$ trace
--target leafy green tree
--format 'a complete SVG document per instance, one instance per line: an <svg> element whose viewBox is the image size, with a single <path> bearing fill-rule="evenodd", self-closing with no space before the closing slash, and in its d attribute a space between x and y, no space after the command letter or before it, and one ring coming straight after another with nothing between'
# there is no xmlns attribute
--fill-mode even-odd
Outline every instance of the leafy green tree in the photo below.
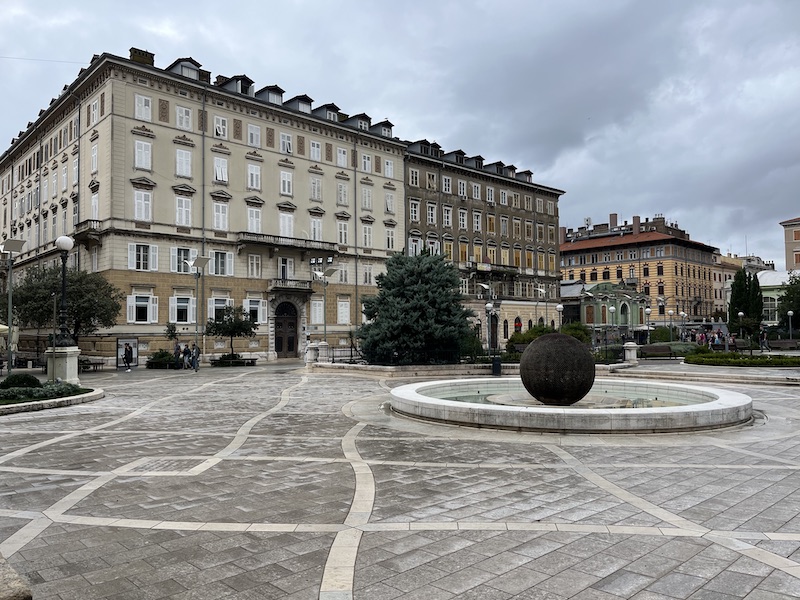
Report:
<svg viewBox="0 0 800 600"><path fill-rule="evenodd" d="M251 320L248 313L240 306L226 306L219 320L208 320L206 327L206 334L215 337L228 337L230 341L231 356L235 355L233 346L234 338L243 337L254 337L255 333L258 328L258 324Z"/></svg>
<svg viewBox="0 0 800 600"><path fill-rule="evenodd" d="M165 328L164 336L170 341L174 341L178 340L179 336L177 331L177 327L175 323L170 323L168 322Z"/></svg>
<svg viewBox="0 0 800 600"><path fill-rule="evenodd" d="M473 313L463 306L458 273L455 267L445 262L445 257L424 252L416 256L394 255L386 262L387 272L376 277L378 295L364 299L364 313L369 322L359 328L357 336L361 341L362 354L368 362L375 364L425 364L458 361L461 339L473 334L468 319Z"/></svg>
<svg viewBox="0 0 800 600"><path fill-rule="evenodd" d="M747 274L744 269L740 269L735 275L731 286L730 313L730 319L728 323L729 330L734 333L740 330L746 334L752 334L758 330L761 324L763 308L763 298L757 278L754 274ZM744 317L740 320L738 312L744 313Z"/></svg>
<svg viewBox="0 0 800 600"><path fill-rule="evenodd" d="M535 325L535 326L525 331L513 333L509 338L505 349L509 352L516 352L516 345L528 344L539 337L546 334L552 333L555 331L551 327L543 325Z"/></svg>
<svg viewBox="0 0 800 600"><path fill-rule="evenodd" d="M800 324L800 273L793 271L789 273L789 278L786 285L783 289L783 293L778 302L778 316L780 325L788 329L789 323L788 310L794 313L791 322L793 332L797 332Z"/></svg>
<svg viewBox="0 0 800 600"><path fill-rule="evenodd" d="M125 297L123 292L111 284L99 273L88 272L70 268L67 272L67 327L76 344L81 336L90 335L102 327L110 327L116 324ZM41 329L53 326L53 301L57 302L57 309L60 310L61 294L61 267L33 267L26 270L23 278L13 289L13 312L15 321L22 327ZM7 313L7 299L4 294L0 302L0 313L4 317Z"/></svg>

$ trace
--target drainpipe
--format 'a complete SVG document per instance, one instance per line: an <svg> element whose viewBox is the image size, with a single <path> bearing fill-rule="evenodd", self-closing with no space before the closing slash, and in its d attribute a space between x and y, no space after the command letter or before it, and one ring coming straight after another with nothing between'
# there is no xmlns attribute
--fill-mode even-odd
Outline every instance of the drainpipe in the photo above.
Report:
<svg viewBox="0 0 800 600"><path fill-rule="evenodd" d="M355 315L355 321L354 326L358 327L359 314L361 314L359 300L359 233L358 229L359 217L359 200L357 192L358 188L358 163L357 142L360 136L360 133L355 133L353 141L353 164L354 194L354 247L355 255L354 259L355 271L354 303ZM338 301L337 303L337 315L338 313Z"/></svg>
<svg viewBox="0 0 800 600"><path fill-rule="evenodd" d="M201 109L203 116L203 128L201 128L201 240L201 247L200 256L206 255L206 174L206 130L208 127L208 115L206 111L206 105L207 95L204 90L202 100ZM195 324L202 323L201 318L207 316L207 310L205 298L205 293L204 270L200 275L203 279L199 296L196 300L197 304L195 318L200 322ZM205 329L203 326L202 345L202 353L206 356L206 340Z"/></svg>

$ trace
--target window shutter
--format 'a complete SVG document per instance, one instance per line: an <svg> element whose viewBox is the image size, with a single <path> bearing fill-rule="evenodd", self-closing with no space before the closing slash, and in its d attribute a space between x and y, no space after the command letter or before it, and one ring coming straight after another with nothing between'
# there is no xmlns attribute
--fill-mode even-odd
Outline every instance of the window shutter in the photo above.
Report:
<svg viewBox="0 0 800 600"><path fill-rule="evenodd" d="M158 245L149 245L149 271L158 271Z"/></svg>
<svg viewBox="0 0 800 600"><path fill-rule="evenodd" d="M260 300L259 313L259 323L268 323L268 300Z"/></svg>
<svg viewBox="0 0 800 600"><path fill-rule="evenodd" d="M208 273L212 275L216 275L216 259L215 261L216 252L212 251L209 256L210 256L210 260L207 266L208 270Z"/></svg>
<svg viewBox="0 0 800 600"><path fill-rule="evenodd" d="M127 298L127 322L131 323L135 322L135 296L129 295Z"/></svg>
<svg viewBox="0 0 800 600"><path fill-rule="evenodd" d="M208 319L213 319L214 317L214 298L209 298L207 301L207 307Z"/></svg>
<svg viewBox="0 0 800 600"><path fill-rule="evenodd" d="M178 264L177 247L170 247L170 272L177 272L179 266ZM174 322L171 317L169 321Z"/></svg>
<svg viewBox="0 0 800 600"><path fill-rule="evenodd" d="M128 269L134 270L136 266L136 244L132 243L128 243Z"/></svg>
<svg viewBox="0 0 800 600"><path fill-rule="evenodd" d="M173 323L177 321L177 297L169 297L169 305L168 322Z"/></svg>
<svg viewBox="0 0 800 600"><path fill-rule="evenodd" d="M228 251L226 254L226 263L225 274L228 276L233 276L234 272L233 253ZM231 303L232 306L232 300Z"/></svg>
<svg viewBox="0 0 800 600"><path fill-rule="evenodd" d="M233 307L234 300L232 299L234 298L227 298L225 299L226 303L226 306L229 307Z"/></svg>
<svg viewBox="0 0 800 600"><path fill-rule="evenodd" d="M190 260L193 261L197 258L198 254L198 250L194 249L190 249L190 254L189 252Z"/></svg>
<svg viewBox="0 0 800 600"><path fill-rule="evenodd" d="M158 323L158 296L151 296L149 304L149 319L150 323Z"/></svg>
<svg viewBox="0 0 800 600"><path fill-rule="evenodd" d="M191 298L189 306L189 323L196 323L197 317L197 298Z"/></svg>

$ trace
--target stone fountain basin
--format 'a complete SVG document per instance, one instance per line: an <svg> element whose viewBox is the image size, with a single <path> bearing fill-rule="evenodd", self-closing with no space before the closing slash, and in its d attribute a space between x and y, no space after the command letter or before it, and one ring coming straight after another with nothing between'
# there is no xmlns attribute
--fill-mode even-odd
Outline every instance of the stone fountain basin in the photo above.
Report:
<svg viewBox="0 0 800 600"><path fill-rule="evenodd" d="M634 398L656 398L676 405L647 408L607 408L600 402L591 402L593 407L582 406L581 402L565 407L540 405L531 397L532 405L520 405L520 397L527 393L518 378L481 378L476 379L431 381L400 386L391 390L391 407L398 413L422 419L460 425L529 431L569 433L650 433L705 430L748 423L752 418L752 399L745 394L712 387L636 380L597 379L588 397L593 399L606 394L617 397ZM489 403L468 401L477 394L490 397ZM504 397L514 398L514 406L493 403Z"/></svg>

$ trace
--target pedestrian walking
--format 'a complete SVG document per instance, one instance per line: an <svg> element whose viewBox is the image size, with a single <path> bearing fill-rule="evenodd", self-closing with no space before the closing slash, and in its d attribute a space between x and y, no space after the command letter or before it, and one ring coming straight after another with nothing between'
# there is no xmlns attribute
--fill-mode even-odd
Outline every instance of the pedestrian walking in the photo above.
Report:
<svg viewBox="0 0 800 600"><path fill-rule="evenodd" d="M191 353L192 360L192 367L196 373L199 369L200 352L199 348L196 344L192 344L192 355Z"/></svg>
<svg viewBox="0 0 800 600"><path fill-rule="evenodd" d="M131 365L133 358L133 352L132 348L129 343L125 342L123 352L123 363L126 369L126 372L131 372Z"/></svg>
<svg viewBox="0 0 800 600"><path fill-rule="evenodd" d="M174 349L173 354L175 361L174 368L177 370L181 369L183 365L182 355L182 351L180 343L176 341Z"/></svg>
<svg viewBox="0 0 800 600"><path fill-rule="evenodd" d="M183 363L184 361L183 369L191 369L191 351L189 347L188 343L184 345L183 354Z"/></svg>

